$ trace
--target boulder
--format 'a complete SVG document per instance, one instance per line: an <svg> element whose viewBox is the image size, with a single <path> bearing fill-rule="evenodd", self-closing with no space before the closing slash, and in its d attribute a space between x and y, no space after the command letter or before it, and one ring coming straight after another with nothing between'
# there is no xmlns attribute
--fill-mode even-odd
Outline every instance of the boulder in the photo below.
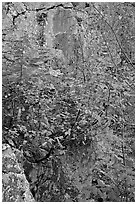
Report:
<svg viewBox="0 0 137 204"><path fill-rule="evenodd" d="M24 171L22 166L23 160L23 156L21 151L14 149L12 149L9 145L5 144L3 144L2 147L2 190L2 194L3 196L2 201L5 202L35 202L35 201L31 193L29 188L29 184L25 176Z"/></svg>

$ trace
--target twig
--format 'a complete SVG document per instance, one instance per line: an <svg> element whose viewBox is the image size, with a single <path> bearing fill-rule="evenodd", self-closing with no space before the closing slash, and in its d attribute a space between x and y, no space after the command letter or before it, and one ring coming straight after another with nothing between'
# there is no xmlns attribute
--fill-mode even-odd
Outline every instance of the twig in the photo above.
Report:
<svg viewBox="0 0 137 204"><path fill-rule="evenodd" d="M93 7L102 17L104 21L109 27L113 33L118 44L121 50L126 58L133 68L134 68L134 67L131 61L127 55L124 51L120 43L119 42L119 41L115 32L112 27L105 19L103 14L101 14L101 12L95 7L94 3L92 3Z"/></svg>

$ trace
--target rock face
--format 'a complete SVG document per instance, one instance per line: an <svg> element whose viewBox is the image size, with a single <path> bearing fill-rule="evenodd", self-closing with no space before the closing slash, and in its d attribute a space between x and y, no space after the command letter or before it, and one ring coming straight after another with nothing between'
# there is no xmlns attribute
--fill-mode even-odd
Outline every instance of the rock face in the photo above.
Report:
<svg viewBox="0 0 137 204"><path fill-rule="evenodd" d="M18 150L12 150L10 146L6 144L3 144L2 148L3 152L2 157L3 155L2 164L3 162L2 173L3 171L2 180L2 186L3 196L2 201L5 202L33 202L35 201L31 193L29 188L29 184L25 176L24 171L21 164L23 157L21 158L22 153Z"/></svg>
<svg viewBox="0 0 137 204"><path fill-rule="evenodd" d="M57 33L62 33L67 32L73 29L70 29L73 27L74 30L74 24L75 26L73 19L71 11L68 8L67 10L60 8L58 8L53 18L53 32L56 36Z"/></svg>
<svg viewBox="0 0 137 204"><path fill-rule="evenodd" d="M53 43L53 47L57 50L62 50L62 53L65 58L66 61L70 62L71 58L75 56L75 51L74 51L77 45L78 41L76 36L77 32L76 20L75 19L73 16L72 11L69 9L58 8L53 17L52 22L53 26L52 27L52 31L54 36Z"/></svg>

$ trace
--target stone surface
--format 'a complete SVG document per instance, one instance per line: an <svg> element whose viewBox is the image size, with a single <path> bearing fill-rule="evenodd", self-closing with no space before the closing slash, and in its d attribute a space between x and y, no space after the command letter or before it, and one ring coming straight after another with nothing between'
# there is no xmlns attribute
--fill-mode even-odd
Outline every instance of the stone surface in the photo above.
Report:
<svg viewBox="0 0 137 204"><path fill-rule="evenodd" d="M53 32L55 35L59 33L62 33L72 30L72 26L74 30L75 23L72 16L71 10L67 9L67 10L60 8L59 7L53 18Z"/></svg>
<svg viewBox="0 0 137 204"><path fill-rule="evenodd" d="M31 193L29 188L29 184L25 176L24 171L21 164L23 157L21 158L22 153L15 149L13 151L9 145L5 144L4 143L2 147L3 155L2 153L3 158L2 161L3 165L2 170L3 174L2 175L2 186L3 196L2 201L5 202L33 202L35 201Z"/></svg>

